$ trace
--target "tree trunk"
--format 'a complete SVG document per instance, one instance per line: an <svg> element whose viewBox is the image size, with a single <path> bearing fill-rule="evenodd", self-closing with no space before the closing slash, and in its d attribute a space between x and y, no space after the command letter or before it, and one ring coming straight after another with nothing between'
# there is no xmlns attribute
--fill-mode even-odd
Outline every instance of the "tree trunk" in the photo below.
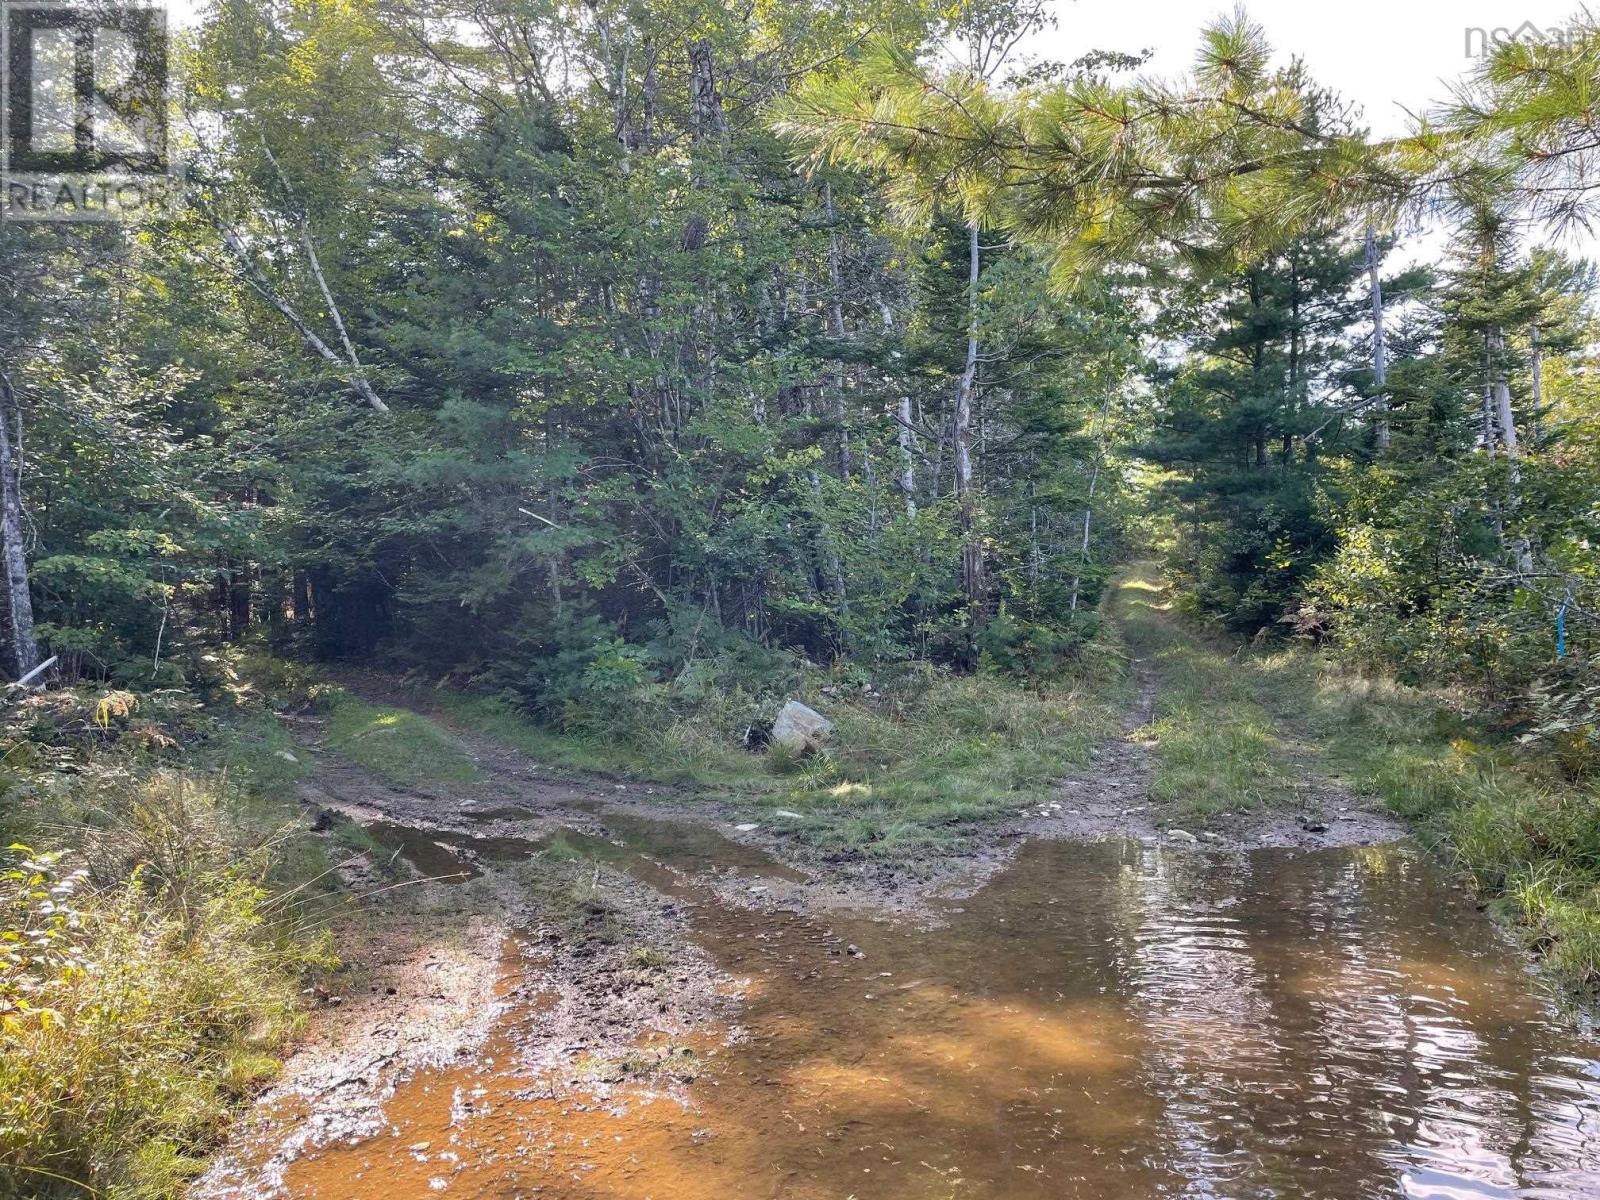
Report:
<svg viewBox="0 0 1600 1200"><path fill-rule="evenodd" d="M1075 613L1079 604L1082 577L1089 564L1092 527L1092 507L1096 494L1098 479L1107 455L1108 425L1113 396L1108 394L1099 416L1100 433L1083 511L1079 560L1071 586L1070 612Z"/></svg>
<svg viewBox="0 0 1600 1200"><path fill-rule="evenodd" d="M252 588L253 572L247 560L233 560L229 565L228 616L229 620L230 640L238 641L248 633L252 617Z"/></svg>
<svg viewBox="0 0 1600 1200"><path fill-rule="evenodd" d="M688 46L690 62L691 129L693 140L697 143L724 136L728 128L716 82L712 44L708 38L692 41Z"/></svg>
<svg viewBox="0 0 1600 1200"><path fill-rule="evenodd" d="M1543 357L1541 331L1536 321L1530 328L1531 364L1531 400L1530 431L1531 443L1535 452L1539 450L1543 437L1543 406L1542 361Z"/></svg>
<svg viewBox="0 0 1600 1200"><path fill-rule="evenodd" d="M899 485L903 496L906 515L913 518L916 514L916 484L911 422L912 410L910 396L902 396L898 402L897 437L901 458L901 470L899 476Z"/></svg>
<svg viewBox="0 0 1600 1200"><path fill-rule="evenodd" d="M1288 397L1290 414L1280 435L1280 466L1286 471L1292 465L1295 431L1299 426L1302 404L1300 359L1301 355L1301 326L1302 294L1298 269L1298 255L1290 253L1290 292L1291 296L1288 357Z"/></svg>
<svg viewBox="0 0 1600 1200"><path fill-rule="evenodd" d="M978 315L980 260L979 230L975 224L969 227L968 327L964 368L957 388L953 435L959 522L963 539L962 558L962 580L974 634L982 627L985 618L986 598L985 566L974 483L971 449L973 436L972 413L979 350Z"/></svg>
<svg viewBox="0 0 1600 1200"><path fill-rule="evenodd" d="M1373 358L1374 388L1373 408L1376 414L1375 433L1375 446L1380 453L1390 449L1391 433L1389 403L1386 393L1387 372L1383 301L1374 228L1370 223L1366 230L1366 263L1369 276L1374 334Z"/></svg>
<svg viewBox="0 0 1600 1200"><path fill-rule="evenodd" d="M20 404L7 374L0 370L0 555L3 559L4 593L4 666L13 679L20 679L40 664L40 652L36 641L23 530L22 455L22 425Z"/></svg>
<svg viewBox="0 0 1600 1200"><path fill-rule="evenodd" d="M906 515L913 518L916 514L915 481L915 464L912 421L913 415L911 397L903 394L897 401L896 412L896 439L900 456L900 470L898 474L898 485L902 494ZM880 297L878 301L885 337L894 334L894 313L890 305Z"/></svg>
<svg viewBox="0 0 1600 1200"><path fill-rule="evenodd" d="M1498 456L1498 439L1493 390L1492 334L1485 334L1485 366L1481 402L1481 436L1487 457L1492 461Z"/></svg>
<svg viewBox="0 0 1600 1200"><path fill-rule="evenodd" d="M241 236L229 226L214 218L221 239L238 264L241 278L292 325L307 347L325 361L340 368L351 386L369 407L380 413L387 413L389 409L367 380L363 366L354 354L353 346L349 350L350 358L341 357L311 326L272 283ZM318 283L331 307L331 296L318 270ZM338 325L343 330L342 319Z"/></svg>
<svg viewBox="0 0 1600 1200"><path fill-rule="evenodd" d="M1505 338L1503 330L1497 327L1489 331L1488 342L1493 409L1501 446L1507 458L1508 488L1507 509L1515 529L1520 505L1520 447L1504 358ZM1531 545L1526 535L1519 530L1513 538L1512 547L1518 573L1525 576L1533 572L1533 559Z"/></svg>

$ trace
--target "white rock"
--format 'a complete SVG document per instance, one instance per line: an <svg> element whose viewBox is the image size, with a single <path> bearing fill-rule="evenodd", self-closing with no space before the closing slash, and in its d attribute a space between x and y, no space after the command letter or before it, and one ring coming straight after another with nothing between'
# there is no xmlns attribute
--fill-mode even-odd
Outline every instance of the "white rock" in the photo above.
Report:
<svg viewBox="0 0 1600 1200"><path fill-rule="evenodd" d="M755 830L759 828L759 823L743 823L735 826L736 831L747 832Z"/></svg>
<svg viewBox="0 0 1600 1200"><path fill-rule="evenodd" d="M1184 830L1174 828L1167 831L1168 837L1174 840L1190 843L1195 843L1199 840L1194 835Z"/></svg>
<svg viewBox="0 0 1600 1200"><path fill-rule="evenodd" d="M771 742L799 754L815 749L826 739L833 727L832 722L797 700L790 700L782 708L774 722L771 733Z"/></svg>
<svg viewBox="0 0 1600 1200"><path fill-rule="evenodd" d="M274 752L275 756L289 763L298 763L299 759L292 753L286 750L281 749Z"/></svg>
<svg viewBox="0 0 1600 1200"><path fill-rule="evenodd" d="M803 814L784 809L780 809L773 812L776 817L798 820L804 820Z"/></svg>

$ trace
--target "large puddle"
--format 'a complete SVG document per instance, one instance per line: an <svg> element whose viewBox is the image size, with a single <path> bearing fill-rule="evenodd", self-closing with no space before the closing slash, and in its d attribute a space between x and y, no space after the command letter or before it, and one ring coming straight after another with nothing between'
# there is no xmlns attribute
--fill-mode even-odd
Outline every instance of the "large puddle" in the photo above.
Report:
<svg viewBox="0 0 1600 1200"><path fill-rule="evenodd" d="M421 1075L400 1086L388 1108L390 1133L305 1157L289 1167L289 1194L321 1200L416 1197L674 1200L1208 1197L1212 1198L1600 1197L1600 1046L1575 1034L1538 999L1519 957L1420 857L1403 850L1260 851L1229 857L1119 843L1089 845L1037 842L937 930L733 910L698 892L693 934L730 973L750 979L741 1041L723 1045L722 1031L684 1046L688 1102L628 1089L606 1101L520 1071L514 1034L503 1033L476 1064ZM704 836L665 841L638 821L623 835L652 842L652 856L707 865Z"/></svg>

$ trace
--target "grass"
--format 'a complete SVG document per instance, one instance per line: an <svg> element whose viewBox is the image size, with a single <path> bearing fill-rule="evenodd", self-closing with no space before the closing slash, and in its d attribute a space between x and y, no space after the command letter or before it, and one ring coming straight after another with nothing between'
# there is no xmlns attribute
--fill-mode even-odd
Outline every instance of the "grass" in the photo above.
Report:
<svg viewBox="0 0 1600 1200"><path fill-rule="evenodd" d="M597 774L614 774L663 783L690 782L707 786L738 786L761 778L761 766L732 739L725 740L707 732L715 723L705 711L695 713L695 719L675 721L657 727L654 734L629 737L565 733L535 724L502 699L478 694L441 691L428 696L448 717L508 744L537 761Z"/></svg>
<svg viewBox="0 0 1600 1200"><path fill-rule="evenodd" d="M1294 752L1285 740L1283 725L1274 719L1269 682L1230 644L1203 636L1174 613L1170 595L1152 567L1143 563L1129 572L1113 590L1109 607L1133 654L1147 663L1158 679L1154 719L1139 735L1154 746L1151 798L1163 818L1177 825L1203 825L1232 814L1296 802Z"/></svg>
<svg viewBox="0 0 1600 1200"><path fill-rule="evenodd" d="M1328 764L1359 790L1381 798L1462 871L1495 911L1512 925L1558 981L1580 995L1600 993L1600 784L1565 777L1549 759L1529 756L1478 728L1453 697L1439 697L1315 665L1300 664L1293 673L1307 681L1304 718L1322 737Z"/></svg>
<svg viewBox="0 0 1600 1200"><path fill-rule="evenodd" d="M346 692L334 692L325 732L327 744L342 756L385 779L402 786L429 783L468 785L479 779L478 769L456 739L431 719L409 710L375 705Z"/></svg>
<svg viewBox="0 0 1600 1200"><path fill-rule="evenodd" d="M236 770L172 770L114 745L76 751L68 773L50 762L18 767L28 740L14 728L8 731L12 765L3 778L6 840L22 832L37 845L0 854L0 1022L0 1194L43 1198L92 1196L138 1200L178 1196L226 1131L235 1108L278 1069L276 1054L300 1022L306 977L333 967L328 936L318 930L308 907L323 896L315 871L326 866L290 808L255 790L243 766L261 747L224 748L225 733L212 737L211 752L235 761Z"/></svg>
<svg viewBox="0 0 1600 1200"><path fill-rule="evenodd" d="M776 760L780 784L759 798L768 818L825 858L859 858L912 864L968 843L984 826L1047 799L1060 777L1089 764L1091 747L1115 731L1126 694L1120 651L1107 644L1099 672L1031 689L996 677L938 674L924 684L889 693L883 704L815 702L837 726L826 753L797 761ZM799 817L777 817L780 810Z"/></svg>
<svg viewBox="0 0 1600 1200"><path fill-rule="evenodd" d="M652 709L611 736L569 736L541 727L501 700L443 692L430 697L451 719L512 745L538 761L656 781L689 783L740 804L754 817L786 830L808 851L827 859L866 859L911 864L970 842L985 825L1047 798L1059 777L1088 764L1092 745L1115 732L1128 699L1126 655L1112 634L1086 653L1078 675L1028 686L992 675L965 676L925 666L885 670L872 693L814 671L797 695L835 723L825 750L801 758L775 747L753 753L741 745L750 707L747 696L707 697L679 712Z"/></svg>

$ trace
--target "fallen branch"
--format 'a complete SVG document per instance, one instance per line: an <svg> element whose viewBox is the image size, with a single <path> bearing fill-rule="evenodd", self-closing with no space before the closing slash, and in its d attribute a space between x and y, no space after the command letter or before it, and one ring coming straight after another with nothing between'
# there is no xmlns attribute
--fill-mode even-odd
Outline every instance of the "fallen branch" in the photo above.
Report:
<svg viewBox="0 0 1600 1200"><path fill-rule="evenodd" d="M41 675L58 661L58 655L53 655L18 679L12 686L21 688L29 686L31 682Z"/></svg>

